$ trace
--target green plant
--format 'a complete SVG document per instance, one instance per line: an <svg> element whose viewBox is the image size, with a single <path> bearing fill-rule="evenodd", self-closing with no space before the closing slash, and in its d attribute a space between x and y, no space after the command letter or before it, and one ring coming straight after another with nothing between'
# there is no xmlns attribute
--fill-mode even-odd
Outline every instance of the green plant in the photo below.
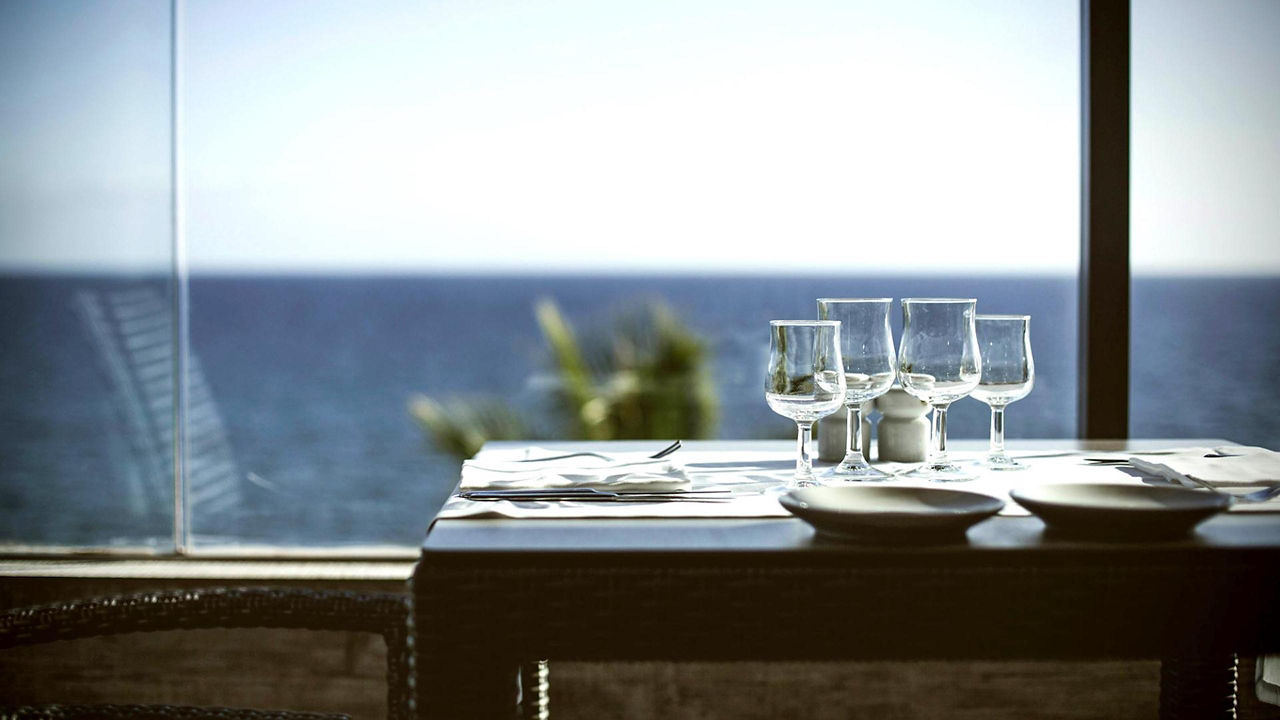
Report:
<svg viewBox="0 0 1280 720"><path fill-rule="evenodd" d="M541 300L534 313L545 340L557 380L552 407L556 438L597 440L663 438L698 439L714 435L719 403L707 370L707 348L664 304L652 302L620 315L604 329L593 330L580 339L553 301ZM500 439L533 439L532 425L499 400L488 398L442 402L416 395L410 402L410 411L442 451L464 458L473 455L485 441Z"/></svg>
<svg viewBox="0 0 1280 720"><path fill-rule="evenodd" d="M424 395L416 395L410 398L409 412L430 435L438 449L459 458L472 457L487 440L526 439L531 435L524 422L515 411L500 402L485 398L470 401L454 400L442 403Z"/></svg>

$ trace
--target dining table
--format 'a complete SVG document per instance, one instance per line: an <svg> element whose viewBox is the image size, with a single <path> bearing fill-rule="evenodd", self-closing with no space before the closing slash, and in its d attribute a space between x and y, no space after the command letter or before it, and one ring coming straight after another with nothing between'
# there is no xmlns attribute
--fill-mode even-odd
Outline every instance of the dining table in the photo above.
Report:
<svg viewBox="0 0 1280 720"><path fill-rule="evenodd" d="M1280 512L1232 510L1211 517L1178 537L1064 534L1010 499L1004 510L953 536L912 538L909 533L854 539L828 537L766 496L753 512L722 514L716 503L468 503L455 496L430 523L411 582L415 710L423 718L549 717L549 664L558 661L884 661L1160 660L1160 717L1234 718L1237 686L1236 658L1280 652ZM1146 482L1132 474L1086 462L1090 453L1115 455L1161 448L1230 445L1212 438L1113 441L1044 440L1008 442L1029 469L947 487L991 492L996 481L1006 489L1105 476L1120 482ZM713 480L787 478L794 441L689 441L672 459L713 474ZM551 451L609 453L650 449L660 442L544 442ZM985 442L959 441L951 445L961 460L980 460ZM478 459L514 451L522 443L487 444ZM564 504L579 511L556 512Z"/></svg>

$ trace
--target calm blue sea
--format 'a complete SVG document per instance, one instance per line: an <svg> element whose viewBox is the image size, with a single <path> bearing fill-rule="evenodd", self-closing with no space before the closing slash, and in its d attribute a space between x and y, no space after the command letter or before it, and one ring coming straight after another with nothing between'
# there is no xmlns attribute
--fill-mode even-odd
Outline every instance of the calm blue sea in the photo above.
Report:
<svg viewBox="0 0 1280 720"><path fill-rule="evenodd" d="M790 423L770 412L760 395L769 319L813 317L818 296L973 296L982 312L1031 313L1036 390L1008 412L1009 437L1073 437L1076 426L1076 295L1074 278L782 277L448 277L194 277L190 284L190 347L201 383L193 392L193 453L213 459L197 471L233 480L229 496L196 503L195 533L208 540L311 544L416 543L456 476L456 461L436 453L405 410L415 392L440 398L498 396L532 412L546 400L547 359L531 308L538 298L554 299L579 331L604 326L616 313L648 300L662 300L707 341L721 404L720 438L789 437ZM0 541L85 544L134 543L168 539L172 496L155 470L171 457L147 439L165 436L172 408L153 393L170 379L171 357L147 344L168 317L150 312L149 300L167 308L172 288L162 279L11 275L0 279ZM1272 380L1280 369L1280 283L1273 279L1135 279L1133 286L1131 436L1212 436L1280 447L1280 405ZM985 437L987 408L967 399L952 407L952 437Z"/></svg>

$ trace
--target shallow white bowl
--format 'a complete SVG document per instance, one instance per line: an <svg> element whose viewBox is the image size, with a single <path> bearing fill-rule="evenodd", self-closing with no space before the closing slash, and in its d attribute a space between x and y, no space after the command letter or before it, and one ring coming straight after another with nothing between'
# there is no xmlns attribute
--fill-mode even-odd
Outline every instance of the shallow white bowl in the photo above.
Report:
<svg viewBox="0 0 1280 720"><path fill-rule="evenodd" d="M962 535L970 526L999 512L1004 506L1003 500L983 494L943 488L890 486L870 484L797 489L780 496L779 500L784 507L813 526L820 534L841 538L857 538L879 537L928 540Z"/></svg>
<svg viewBox="0 0 1280 720"><path fill-rule="evenodd" d="M1201 522L1230 506L1230 499L1226 496L1206 491L1170 486L1134 485L1095 483L1057 483L1031 486L1010 491L1013 499L1043 520L1052 531L1075 535L1126 538L1169 538L1185 535Z"/></svg>

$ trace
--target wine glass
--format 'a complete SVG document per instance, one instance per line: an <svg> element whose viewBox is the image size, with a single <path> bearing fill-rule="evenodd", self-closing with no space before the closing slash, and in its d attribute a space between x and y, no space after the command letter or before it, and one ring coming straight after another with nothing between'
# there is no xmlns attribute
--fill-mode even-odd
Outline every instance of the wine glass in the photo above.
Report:
<svg viewBox="0 0 1280 720"><path fill-rule="evenodd" d="M812 425L819 419L838 410L844 401L846 387L840 349L840 323L836 321L771 321L770 326L770 352L765 381L765 400L773 411L795 421L798 429L797 458L794 476L787 484L787 488L814 486L818 484L813 474L810 442Z"/></svg>
<svg viewBox="0 0 1280 720"><path fill-rule="evenodd" d="M977 315L975 323L982 363L980 384L972 391L972 397L988 405L991 411L990 448L983 466L993 470L1021 470L1027 467L1007 454L1004 447L1004 410L1007 405L1028 395L1034 385L1034 365L1029 338L1030 315Z"/></svg>
<svg viewBox="0 0 1280 720"><path fill-rule="evenodd" d="M823 475L829 479L850 481L883 480L892 476L868 464L864 457L861 445L862 404L887 392L895 379L895 354L888 316L892 298L863 298L851 299L821 298L817 301L819 318L823 320L837 320L841 323L840 336L846 391L845 397L847 438L845 458Z"/></svg>
<svg viewBox="0 0 1280 720"><path fill-rule="evenodd" d="M974 479L959 466L949 461L946 450L946 414L950 404L967 395L980 383L982 363L975 328L976 299L909 298L902 301L904 322L899 351L899 380L907 393L929 404L933 410L930 451L927 462L904 476L938 481L957 481Z"/></svg>

